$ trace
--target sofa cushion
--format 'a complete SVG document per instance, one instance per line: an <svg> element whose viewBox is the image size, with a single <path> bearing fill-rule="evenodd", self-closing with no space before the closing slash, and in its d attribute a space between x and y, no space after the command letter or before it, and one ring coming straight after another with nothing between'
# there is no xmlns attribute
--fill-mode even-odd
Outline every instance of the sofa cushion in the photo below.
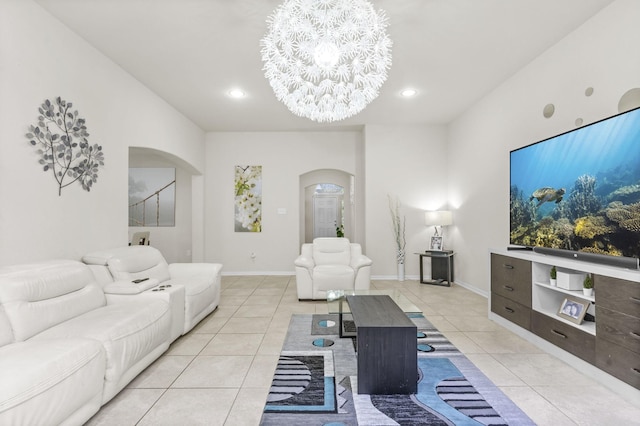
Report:
<svg viewBox="0 0 640 426"><path fill-rule="evenodd" d="M84 263L68 260L54 261L0 268L0 302L11 325L15 341L23 341L51 327L105 305L106 301L104 294L98 285L94 283L93 274Z"/></svg>
<svg viewBox="0 0 640 426"><path fill-rule="evenodd" d="M112 248L114 249L101 250L89 253L83 256L82 260L85 264L90 265L107 266L109 259L115 256L119 256L123 253L127 253L131 246L121 246L123 247Z"/></svg>
<svg viewBox="0 0 640 426"><path fill-rule="evenodd" d="M195 276L190 278L175 278L168 281L164 284L179 285L184 286L185 292L185 316L184 333L189 330L197 323L196 319L200 320L202 316L200 314L206 311L206 314L212 312L215 308L219 286L214 285L215 278L206 276Z"/></svg>
<svg viewBox="0 0 640 426"><path fill-rule="evenodd" d="M353 289L353 286L355 273L352 267L341 265L319 265L314 268L313 273L313 282L314 290L323 290L323 291L335 289L348 290Z"/></svg>
<svg viewBox="0 0 640 426"><path fill-rule="evenodd" d="M313 242L313 258L316 265L349 265L351 257L351 248L350 241L345 238L316 238Z"/></svg>
<svg viewBox="0 0 640 426"><path fill-rule="evenodd" d="M15 343L0 348L0 369L3 373L0 382L0 425L31 425L60 424L68 418L69 413L82 412L81 420L86 421L91 415L99 410L102 397L103 382L105 367L105 353L101 344L95 340L85 339L58 339Z"/></svg>
<svg viewBox="0 0 640 426"><path fill-rule="evenodd" d="M127 246L93 252L83 256L82 261L87 264L93 267L97 277L104 275L100 267L101 266L108 268L113 280L131 280L141 278L154 278L161 282L168 280L170 277L167 263L160 251L153 247L136 245L132 246Z"/></svg>
<svg viewBox="0 0 640 426"><path fill-rule="evenodd" d="M109 381L118 381L127 370L155 349L168 341L170 326L170 316L169 305L163 300L146 298L141 301L120 303L106 306L86 313L49 329L33 337L34 340L77 337L81 337L94 339L102 343L107 355L105 379Z"/></svg>
<svg viewBox="0 0 640 426"><path fill-rule="evenodd" d="M108 267L115 280L131 280L141 278L155 278L161 283L170 279L168 264L159 250L149 246L132 246L119 253L108 260Z"/></svg>
<svg viewBox="0 0 640 426"><path fill-rule="evenodd" d="M0 347L13 342L14 340L10 322L9 321L4 310L4 306L0 305Z"/></svg>

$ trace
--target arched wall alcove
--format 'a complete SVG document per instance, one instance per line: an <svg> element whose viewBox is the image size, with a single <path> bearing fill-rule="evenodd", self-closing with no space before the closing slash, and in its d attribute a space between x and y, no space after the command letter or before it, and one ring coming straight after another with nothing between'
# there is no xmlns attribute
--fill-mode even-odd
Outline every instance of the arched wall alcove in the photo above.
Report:
<svg viewBox="0 0 640 426"><path fill-rule="evenodd" d="M176 169L175 220L175 227L129 227L129 238L136 231L149 231L151 244L162 252L168 262L183 262L202 261L204 250L204 223L203 210L204 200L203 177L201 172L193 165L187 161L170 153L155 149L143 147L129 147L129 168L141 168L164 167Z"/></svg>
<svg viewBox="0 0 640 426"><path fill-rule="evenodd" d="M344 188L344 223L345 237L349 238L351 241L355 241L356 201L355 193L354 176L344 171L335 169L318 169L303 174L299 176L300 228L300 245L306 242L311 242L313 238L313 196L315 188L318 184L327 183L340 186Z"/></svg>

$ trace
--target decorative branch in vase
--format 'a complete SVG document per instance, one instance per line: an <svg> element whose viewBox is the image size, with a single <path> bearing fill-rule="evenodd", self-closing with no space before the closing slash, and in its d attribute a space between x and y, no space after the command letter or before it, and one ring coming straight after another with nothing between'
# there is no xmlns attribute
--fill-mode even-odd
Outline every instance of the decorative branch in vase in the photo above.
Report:
<svg viewBox="0 0 640 426"><path fill-rule="evenodd" d="M405 255L406 239L405 235L406 231L406 219L404 216L400 217L400 208L401 204L398 198L388 195L389 205L392 221L393 230L396 244L396 253L398 268L398 281L404 281L404 267Z"/></svg>

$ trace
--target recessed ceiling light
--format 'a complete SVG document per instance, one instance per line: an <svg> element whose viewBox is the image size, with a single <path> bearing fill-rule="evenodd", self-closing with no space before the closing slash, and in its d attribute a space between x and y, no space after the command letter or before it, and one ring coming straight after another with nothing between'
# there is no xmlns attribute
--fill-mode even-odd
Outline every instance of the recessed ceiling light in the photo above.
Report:
<svg viewBox="0 0 640 426"><path fill-rule="evenodd" d="M237 99L242 98L246 96L246 94L243 90L239 89L231 89L228 93L229 96Z"/></svg>
<svg viewBox="0 0 640 426"><path fill-rule="evenodd" d="M414 89L409 88L401 91L401 95L404 97L411 97L416 95L417 93L418 92Z"/></svg>

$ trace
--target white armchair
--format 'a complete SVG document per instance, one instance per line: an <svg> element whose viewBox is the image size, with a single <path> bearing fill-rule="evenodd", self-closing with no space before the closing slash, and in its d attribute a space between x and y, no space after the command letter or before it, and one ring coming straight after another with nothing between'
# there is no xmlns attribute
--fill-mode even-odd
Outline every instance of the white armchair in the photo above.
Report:
<svg viewBox="0 0 640 426"><path fill-rule="evenodd" d="M368 290L370 286L370 273L372 261L362 253L360 244L352 243L346 238L317 238L311 243L302 244L301 254L294 262L296 273L297 294L299 300L317 300L326 299L326 290Z"/></svg>

